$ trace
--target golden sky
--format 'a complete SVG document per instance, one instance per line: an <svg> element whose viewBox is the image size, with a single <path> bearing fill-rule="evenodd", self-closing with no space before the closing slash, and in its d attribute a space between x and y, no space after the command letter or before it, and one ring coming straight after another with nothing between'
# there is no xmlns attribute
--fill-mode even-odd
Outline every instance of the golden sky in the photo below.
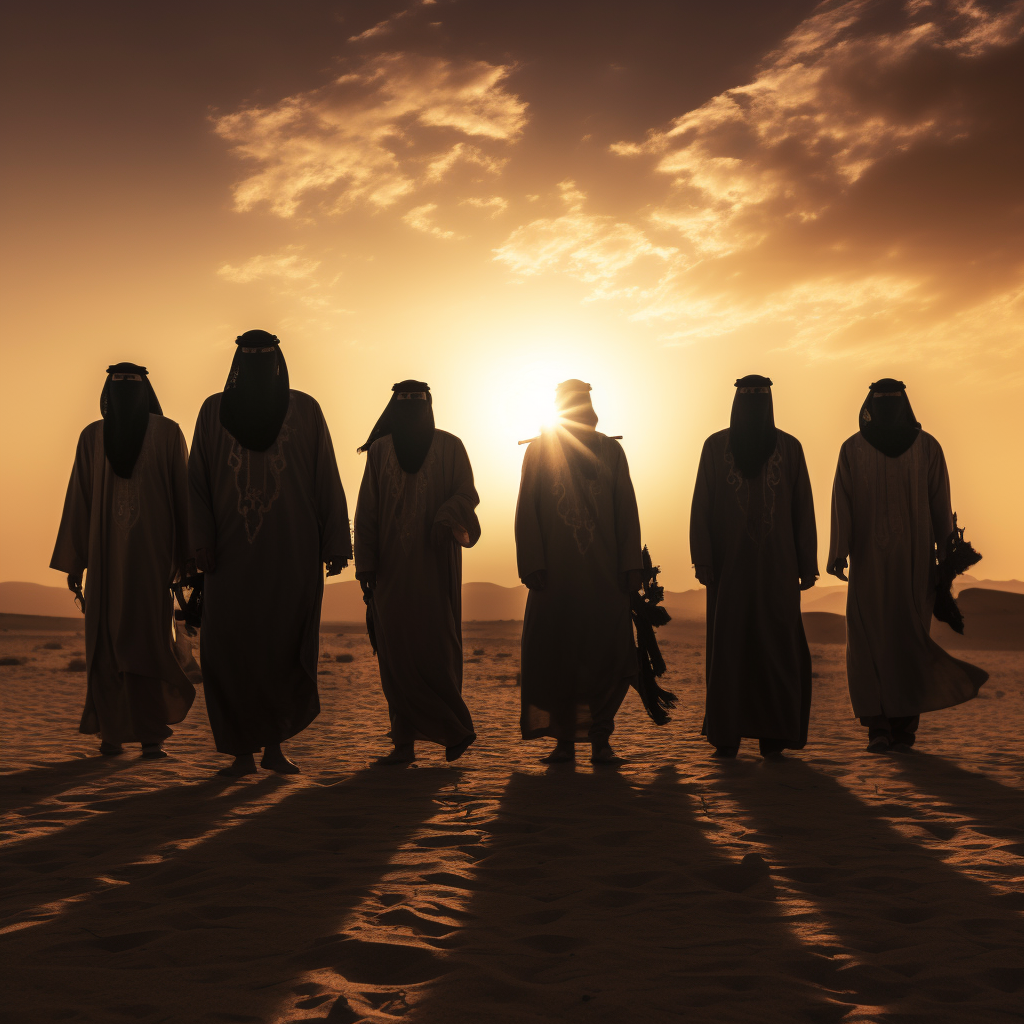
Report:
<svg viewBox="0 0 1024 1024"><path fill-rule="evenodd" d="M465 579L516 584L512 526L523 449L515 443L536 433L561 378L589 380L603 431L624 436L647 542L671 590L694 586L688 550L688 510L703 437L727 425L735 378L750 372L773 377L777 424L804 443L815 495L823 573L834 462L871 381L886 375L905 380L916 415L947 451L956 512L985 558L976 571L986 578L1024 577L1024 360L1024 221L1020 170L1024 163L1024 2L847 0L843 2L497 3L478 1L225 3L20 5L5 56L4 331L0 407L4 437L0 579L62 584L48 564L79 430L96 417L106 364L127 359L147 365L164 410L190 437L201 401L224 385L237 333L260 327L280 336L294 386L319 400L331 428L345 489L353 506L364 459L356 453L398 379L429 381L438 425L463 437L477 473L483 539L466 557Z"/></svg>

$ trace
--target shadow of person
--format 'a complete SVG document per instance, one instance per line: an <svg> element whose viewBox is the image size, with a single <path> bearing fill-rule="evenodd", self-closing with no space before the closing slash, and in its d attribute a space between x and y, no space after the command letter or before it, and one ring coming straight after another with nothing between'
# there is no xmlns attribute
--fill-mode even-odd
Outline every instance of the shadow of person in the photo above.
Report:
<svg viewBox="0 0 1024 1024"><path fill-rule="evenodd" d="M315 994L325 986L309 979L309 971L336 976L364 956L358 937L340 933L346 919L388 870L398 851L434 812L436 793L459 777L451 768L390 773L369 768L331 786L262 782L251 789L263 791L264 801L252 800L219 820L217 829L129 866L130 886L111 886L43 924L0 936L0 954L22 982L7 999L8 1010L20 1019L62 1019L88 1009L99 1020L127 1014L138 1020L253 1021L268 1019L298 999L301 1009L326 1001ZM342 995L330 1010L330 1020L354 1020Z"/></svg>
<svg viewBox="0 0 1024 1024"><path fill-rule="evenodd" d="M957 814L967 818L973 832L1008 842L999 848L1020 857L1024 855L1024 790L1002 784L989 776L962 768L953 762L933 754L915 753L892 759L901 776L919 791L930 793ZM928 830L938 838L949 841L956 832L956 827L948 826ZM1017 910L1024 909L1024 894L1014 893L1008 902ZM1024 874L1024 862L1019 866Z"/></svg>
<svg viewBox="0 0 1024 1024"><path fill-rule="evenodd" d="M105 758L98 755L93 757L69 759L65 761L41 766L0 776L0 814L26 807L87 781L91 782L98 778L115 774L136 763L130 758Z"/></svg>
<svg viewBox="0 0 1024 1024"><path fill-rule="evenodd" d="M61 901L89 899L113 885L116 889L132 880L140 865L161 860L162 850L193 842L248 803L266 799L282 782L274 775L255 785L240 787L225 779L111 796L103 793L83 793L75 813L88 812L88 817L33 837L7 843L0 854L4 880L0 906L6 927L48 919ZM38 823L42 813L45 824L52 824L53 810L44 807L39 814L25 814L28 827Z"/></svg>
<svg viewBox="0 0 1024 1024"><path fill-rule="evenodd" d="M776 877L799 900L811 901L815 910L804 914L808 929L818 929L827 945L831 934L836 960L845 964L838 976L862 1008L884 1008L886 1018L928 1021L1012 1017L1020 997L1014 994L1024 983L1024 945L1017 917L1000 906L994 891L964 874L887 822L831 776L798 759L769 767L735 765L719 774L715 787L741 805L743 816L770 850L769 858L778 865ZM886 810L911 816L912 809L887 804Z"/></svg>
<svg viewBox="0 0 1024 1024"><path fill-rule="evenodd" d="M670 767L646 783L616 772L512 774L492 820L482 826L488 833L486 848L471 877L424 878L434 902L462 907L467 926L441 942L448 951L451 973L432 985L415 1009L418 1022L573 1020L676 1022L692 1015L694 1019L839 1021L851 1007L832 1001L818 982L835 967L801 948L775 900L766 867L749 868L712 839L691 789Z"/></svg>

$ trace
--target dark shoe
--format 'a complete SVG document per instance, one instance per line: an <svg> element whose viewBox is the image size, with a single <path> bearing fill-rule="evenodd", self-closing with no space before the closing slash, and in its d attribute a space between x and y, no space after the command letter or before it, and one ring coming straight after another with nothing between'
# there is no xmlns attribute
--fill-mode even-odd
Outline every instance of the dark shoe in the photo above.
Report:
<svg viewBox="0 0 1024 1024"><path fill-rule="evenodd" d="M388 765L409 764L416 760L413 744L396 746L393 751L389 754L376 759L376 764L384 766Z"/></svg>
<svg viewBox="0 0 1024 1024"><path fill-rule="evenodd" d="M218 776L229 777L241 777L245 775L257 773L257 769L253 754L246 755L236 756L232 764L221 769L216 773Z"/></svg>
<svg viewBox="0 0 1024 1024"><path fill-rule="evenodd" d="M784 760L783 751L785 748L785 741L773 739L761 739L759 742L759 752L763 758L769 758L777 760Z"/></svg>
<svg viewBox="0 0 1024 1024"><path fill-rule="evenodd" d="M724 758L735 758L738 753L738 746L734 747L717 747L712 755L713 757Z"/></svg>
<svg viewBox="0 0 1024 1024"><path fill-rule="evenodd" d="M279 746L265 749L259 765L263 768L284 775L299 774L301 771L299 767L284 755Z"/></svg>
<svg viewBox="0 0 1024 1024"><path fill-rule="evenodd" d="M169 755L159 746L155 746L153 747L143 747L142 754L143 759L155 760L165 758Z"/></svg>
<svg viewBox="0 0 1024 1024"><path fill-rule="evenodd" d="M575 762L575 746L574 742L569 742L559 741L551 752L541 759L542 763L554 764L559 763Z"/></svg>
<svg viewBox="0 0 1024 1024"><path fill-rule="evenodd" d="M475 740L477 738L474 733L458 744L452 746L446 747L446 761L451 762L458 760Z"/></svg>
<svg viewBox="0 0 1024 1024"><path fill-rule="evenodd" d="M120 744L111 743L105 740L100 743L100 754L105 757L116 756L123 753L123 746Z"/></svg>
<svg viewBox="0 0 1024 1024"><path fill-rule="evenodd" d="M889 751L890 747L890 742L885 736L876 736L870 740L866 748L868 752L876 754L883 754Z"/></svg>
<svg viewBox="0 0 1024 1024"><path fill-rule="evenodd" d="M625 759L615 755L609 743L605 741L592 745L592 750L591 763L598 765L608 765L617 766L625 763Z"/></svg>
<svg viewBox="0 0 1024 1024"><path fill-rule="evenodd" d="M888 748L891 753L905 754L914 753L914 749L912 745L903 741L895 741Z"/></svg>

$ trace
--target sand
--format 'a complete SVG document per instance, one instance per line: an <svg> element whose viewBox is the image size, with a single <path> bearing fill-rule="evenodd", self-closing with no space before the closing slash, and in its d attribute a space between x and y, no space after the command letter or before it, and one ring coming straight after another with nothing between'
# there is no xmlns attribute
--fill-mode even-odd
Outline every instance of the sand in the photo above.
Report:
<svg viewBox="0 0 1024 1024"><path fill-rule="evenodd" d="M95 757L96 741L76 733L85 675L64 668L82 650L82 636L4 633L0 656L30 661L0 668L3 832L0 955L6 974L0 1017L3 1021L188 1022L368 1021L481 1022L856 1021L1017 1021L1024 999L1024 831L1021 731L1024 721L1024 655L1011 651L971 655L993 674L978 701L924 718L917 755L870 756L849 711L840 645L813 645L816 685L810 745L782 763L763 763L748 743L735 763L714 762L699 735L704 647L700 627L672 624L662 633L680 706L668 727L654 728L631 693L613 740L629 762L619 770L538 764L545 747L517 739L518 625L466 626L466 690L481 740L456 766L426 746L414 768L371 768L372 757L386 749L386 720L373 658L361 633L323 636L321 718L286 748L306 772L288 780L265 773L234 782L210 777L224 759L214 753L201 699L167 746L172 756L161 762Z"/></svg>

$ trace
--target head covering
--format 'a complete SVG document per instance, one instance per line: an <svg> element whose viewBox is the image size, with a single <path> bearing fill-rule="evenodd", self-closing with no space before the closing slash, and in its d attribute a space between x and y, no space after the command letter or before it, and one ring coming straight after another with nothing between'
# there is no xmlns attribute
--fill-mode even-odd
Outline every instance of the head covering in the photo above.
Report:
<svg viewBox="0 0 1024 1024"><path fill-rule="evenodd" d="M421 467L431 446L435 429L431 395L429 385L422 381L406 380L393 385L391 399L364 443L356 450L363 453L380 437L391 435L399 465L406 473L416 473Z"/></svg>
<svg viewBox="0 0 1024 1024"><path fill-rule="evenodd" d="M757 375L748 375L735 381L736 392L731 413L728 445L736 467L745 479L758 475L776 448L777 432L775 425L771 390L772 382L769 378Z"/></svg>
<svg viewBox="0 0 1024 1024"><path fill-rule="evenodd" d="M289 407L290 396L288 371L277 337L261 330L250 330L236 338L236 350L224 390L220 408L220 422L242 447L257 452L266 451L277 439Z"/></svg>
<svg viewBox="0 0 1024 1024"><path fill-rule="evenodd" d="M162 416L162 410L148 377L147 367L122 361L107 368L107 378L101 391L100 408L103 421L104 451L115 474L122 478L130 478L142 447L148 426L150 412Z"/></svg>
<svg viewBox="0 0 1024 1024"><path fill-rule="evenodd" d="M555 405L563 424L595 430L598 422L598 418L592 404L590 394L592 390L591 385L577 379L570 379L556 385Z"/></svg>
<svg viewBox="0 0 1024 1024"><path fill-rule="evenodd" d="M915 417L907 396L904 382L889 378L884 378L872 384L860 412L860 432L869 443L888 457L896 458L910 448L922 429Z"/></svg>

